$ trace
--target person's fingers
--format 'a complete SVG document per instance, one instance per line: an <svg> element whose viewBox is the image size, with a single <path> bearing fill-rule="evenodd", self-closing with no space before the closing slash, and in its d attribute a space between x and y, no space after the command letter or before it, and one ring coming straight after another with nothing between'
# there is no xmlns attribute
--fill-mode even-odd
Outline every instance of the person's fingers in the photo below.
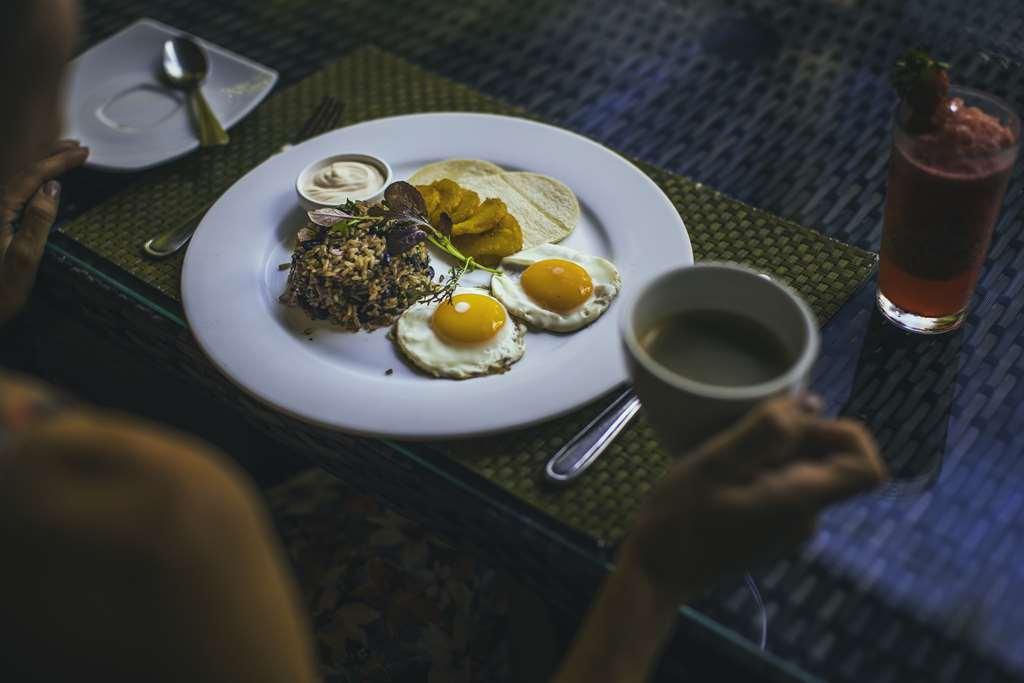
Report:
<svg viewBox="0 0 1024 683"><path fill-rule="evenodd" d="M49 236L50 231L57 217L62 187L60 181L50 180L37 190L25 207L18 232L12 237L12 244L25 240L29 242L37 254L41 255Z"/></svg>
<svg viewBox="0 0 1024 683"><path fill-rule="evenodd" d="M812 416L816 416L822 413L825 408L825 401L820 395L809 392L804 392L797 397L797 401L798 407L808 415Z"/></svg>
<svg viewBox="0 0 1024 683"><path fill-rule="evenodd" d="M862 452L875 465L883 477L887 476L885 466L873 437L861 422L849 419L829 420L822 419L811 422L804 433L800 448L801 456L813 460L827 458L834 453L849 452Z"/></svg>
<svg viewBox="0 0 1024 683"><path fill-rule="evenodd" d="M885 479L884 472L874 453L859 450L834 454L826 460L816 462L800 461L772 473L754 487L750 494L757 498L759 506L766 509L781 508L795 508L815 512L826 506L874 489Z"/></svg>
<svg viewBox="0 0 1024 683"><path fill-rule="evenodd" d="M0 188L0 224L5 230L9 230L12 223L19 217L24 201L18 199L19 189L12 189L8 186Z"/></svg>
<svg viewBox="0 0 1024 683"><path fill-rule="evenodd" d="M51 149L49 154L52 155L81 146L80 140L72 139L61 139L56 141Z"/></svg>
<svg viewBox="0 0 1024 683"><path fill-rule="evenodd" d="M786 462L802 439L804 430L810 419L801 403L789 397L780 397L761 403L734 427L712 438L698 449L697 456L704 464L716 468L729 468L743 476L753 476L760 468Z"/></svg>
<svg viewBox="0 0 1024 683"><path fill-rule="evenodd" d="M19 231L12 237L0 263L0 291L3 295L5 305L17 308L26 299L34 281L49 233L57 214L60 191L60 182L50 181L35 193L25 209Z"/></svg>
<svg viewBox="0 0 1024 683"><path fill-rule="evenodd" d="M43 182L56 178L71 170L80 166L87 160L90 151L88 147L74 146L55 153L34 165L32 174L35 178L37 186Z"/></svg>
<svg viewBox="0 0 1024 683"><path fill-rule="evenodd" d="M3 194L0 218L0 224L8 224L15 220L22 208L42 184L84 164L89 155L89 147L73 146L57 152L35 164L27 171L10 180Z"/></svg>

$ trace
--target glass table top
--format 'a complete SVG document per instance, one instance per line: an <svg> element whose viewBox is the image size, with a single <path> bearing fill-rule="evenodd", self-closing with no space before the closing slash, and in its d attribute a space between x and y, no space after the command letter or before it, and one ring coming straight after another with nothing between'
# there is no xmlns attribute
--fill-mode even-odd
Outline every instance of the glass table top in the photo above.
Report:
<svg viewBox="0 0 1024 683"><path fill-rule="evenodd" d="M953 80L993 92L1024 112L1024 10L1012 3L978 0L966 6L952 0L804 0L785 4L767 0L658 0L636 6L604 0L508 3L486 0L457 3L287 0L235 0L220 2L101 0L85 3L86 45L145 15L197 34L281 71L282 86L296 81L360 43L373 42L414 62L653 164L693 177L736 198L875 252L880 241L891 114L896 100L887 83L888 65L908 46L927 45L953 66ZM1024 188L1018 163L968 322L961 331L939 337L914 337L891 328L874 309L874 282L860 291L824 329L823 352L812 382L835 413L859 417L874 430L895 477L884 492L837 507L823 516L817 535L802 551L753 573L767 606L769 651L811 673L841 680L912 680L989 680L1024 672L1024 557L1024 317ZM703 616L752 641L758 637L753 598L745 583L732 580L693 607ZM184 325L179 305L57 236L52 245L167 318ZM140 178L81 171L66 183L64 216L73 216ZM902 658L904 671L880 665L887 657ZM427 463L422 453L397 446L412 459Z"/></svg>

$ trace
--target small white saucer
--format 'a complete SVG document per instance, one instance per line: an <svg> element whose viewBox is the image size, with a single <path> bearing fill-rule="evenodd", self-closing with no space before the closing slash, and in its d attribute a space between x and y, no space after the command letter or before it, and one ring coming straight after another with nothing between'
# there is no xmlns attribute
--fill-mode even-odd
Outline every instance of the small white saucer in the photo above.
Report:
<svg viewBox="0 0 1024 683"><path fill-rule="evenodd" d="M111 171L136 171L152 167L184 155L199 146L185 94L164 85L159 76L160 58L163 42L184 33L151 19L142 19L93 47L72 62L69 69L64 136L76 139L91 149L88 166ZM270 92L279 77L276 71L201 40L208 53L211 71L202 87L211 107L225 128L229 129L253 110Z"/></svg>

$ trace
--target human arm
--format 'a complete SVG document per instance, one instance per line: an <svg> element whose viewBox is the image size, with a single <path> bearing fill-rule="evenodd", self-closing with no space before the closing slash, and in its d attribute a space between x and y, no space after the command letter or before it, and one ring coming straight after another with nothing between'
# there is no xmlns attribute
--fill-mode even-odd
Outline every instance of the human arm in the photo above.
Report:
<svg viewBox="0 0 1024 683"><path fill-rule="evenodd" d="M651 494L617 556L616 567L603 586L558 676L555 683L625 683L645 680L671 630L679 605L697 596L723 574L743 569L758 559L793 546L811 535L818 513L827 506L876 487L885 478L885 470L872 439L858 422L822 419L799 402L779 398L760 407L737 426L711 439L674 465Z"/></svg>

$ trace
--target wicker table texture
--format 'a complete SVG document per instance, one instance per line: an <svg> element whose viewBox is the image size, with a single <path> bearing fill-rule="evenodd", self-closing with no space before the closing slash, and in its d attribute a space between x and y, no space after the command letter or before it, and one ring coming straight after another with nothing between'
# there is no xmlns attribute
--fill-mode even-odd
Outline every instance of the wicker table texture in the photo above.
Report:
<svg viewBox="0 0 1024 683"><path fill-rule="evenodd" d="M824 322L871 269L864 254L775 218L775 214L870 251L879 243L892 95L886 83L885 68L905 46L924 43L955 64L954 79L1007 97L1019 111L1024 103L1023 17L1013 3L843 0L613 3L605 1L504 3L486 0L459 3L281 0L219 2L100 0L86 4L90 43L144 15L154 17L275 67L283 73L280 93L237 129L260 142L238 160L205 152L132 180L83 172L68 189L70 221L46 272L55 279L76 271L114 286L90 295L104 326L121 349L149 343L152 356L228 396L232 391L208 366L185 333L165 334L177 315L175 270L155 272L116 246L120 220L90 231L88 221L156 188L188 187L198 200L210 199L287 136L288 128L325 88L341 87L354 120L407 110L450 108L513 111L567 126L640 160L686 216L698 257L733 257L781 273L809 297ZM824 517L819 534L806 549L755 573L769 610L768 651L810 673L836 680L1004 680L1024 674L1024 619L1015 608L1024 595L1023 442L1014 426L1024 409L1022 333L1021 193L1015 176L968 325L956 334L925 340L897 333L872 312L873 287L865 287L827 324L815 384L837 412L861 416L876 430L896 477L888 491L838 508ZM485 457L479 447L433 452L306 430L238 396L231 396L254 425L309 451L321 463L462 534L557 598L575 606L599 576L607 545L620 537L643 490L664 465L642 424L595 469L584 486L554 495L526 474L583 419L584 413L505 440ZM740 581L728 581L697 604L684 634L710 643L699 623L754 635L752 598ZM362 96L358 81L327 82L336 59L345 54L364 76L393 62L407 75ZM277 103L292 86L308 90L290 110ZM428 502L407 500L426 481L437 485ZM800 671L764 659L764 668L802 678ZM459 86L409 67L392 54L468 87ZM683 176L771 212L752 210ZM51 296L73 306L70 292Z"/></svg>

